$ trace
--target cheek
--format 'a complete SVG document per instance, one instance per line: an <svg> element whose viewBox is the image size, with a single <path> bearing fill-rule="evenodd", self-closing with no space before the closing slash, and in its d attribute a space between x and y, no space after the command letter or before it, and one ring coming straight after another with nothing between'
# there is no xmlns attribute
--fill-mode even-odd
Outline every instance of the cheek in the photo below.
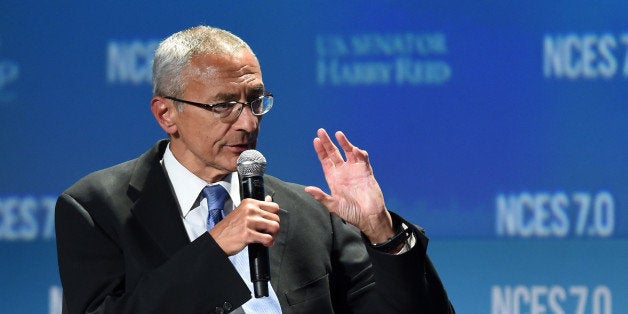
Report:
<svg viewBox="0 0 628 314"><path fill-rule="evenodd" d="M222 123L217 123L211 124L207 123L196 126L197 135L195 136L202 146L211 151L212 154L218 154L222 146L226 141L226 137L229 131L229 126Z"/></svg>
<svg viewBox="0 0 628 314"><path fill-rule="evenodd" d="M214 120L203 112L193 112L187 108L188 110L184 110L181 115L180 123L181 127L185 129L189 135L193 135L196 137L211 136L214 130L218 131L221 127L219 121Z"/></svg>
<svg viewBox="0 0 628 314"><path fill-rule="evenodd" d="M187 143L203 150L211 150L214 143L220 138L222 131L220 125L208 119L203 119L199 117L186 117L185 119L181 119L177 125L179 136Z"/></svg>

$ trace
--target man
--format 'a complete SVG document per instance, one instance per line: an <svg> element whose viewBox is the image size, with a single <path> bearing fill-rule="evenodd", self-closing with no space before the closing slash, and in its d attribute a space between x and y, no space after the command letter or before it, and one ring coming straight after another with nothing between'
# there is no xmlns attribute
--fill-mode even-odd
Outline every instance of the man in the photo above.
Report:
<svg viewBox="0 0 628 314"><path fill-rule="evenodd" d="M265 90L258 61L246 42L226 31L202 25L176 33L162 42L156 50L153 68L153 96L150 110L168 136L138 158L88 175L59 196L56 208L56 225L59 268L64 291L64 313L219 313L231 311L253 313L393 313L448 313L453 311L441 282L426 254L427 239L419 229L387 210L382 193L373 175L366 152L352 145L340 131L335 135L346 156L345 160L324 129L319 130L313 143L331 192L327 194L317 187L305 187L264 176L266 200L240 199L235 161L244 150L255 147L261 118L273 105L272 94ZM252 298L248 272L247 247L249 243L260 243L269 248L271 277L270 297ZM215 202L206 185L228 193L216 212L213 208Z"/></svg>

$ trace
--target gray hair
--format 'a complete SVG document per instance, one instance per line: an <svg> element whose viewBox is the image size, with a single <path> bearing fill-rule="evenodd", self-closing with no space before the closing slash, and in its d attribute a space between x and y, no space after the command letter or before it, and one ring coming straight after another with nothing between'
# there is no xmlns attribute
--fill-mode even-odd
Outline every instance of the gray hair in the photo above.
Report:
<svg viewBox="0 0 628 314"><path fill-rule="evenodd" d="M163 40L156 49L152 68L153 96L167 96L180 97L185 89L187 80L181 75L190 63L193 57L206 54L217 55L233 55L245 49L253 53L250 47L239 37L225 30L213 27L201 25L180 31Z"/></svg>

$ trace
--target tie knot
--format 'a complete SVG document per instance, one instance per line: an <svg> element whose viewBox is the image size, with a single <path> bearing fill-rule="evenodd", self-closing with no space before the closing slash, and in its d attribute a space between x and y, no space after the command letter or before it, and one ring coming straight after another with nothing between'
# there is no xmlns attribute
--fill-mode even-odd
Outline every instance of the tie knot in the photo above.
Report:
<svg viewBox="0 0 628 314"><path fill-rule="evenodd" d="M208 209L211 210L220 210L224 209L225 199L226 201L227 191L223 186L219 185L213 185L209 186L206 186L202 191L203 196L207 199Z"/></svg>

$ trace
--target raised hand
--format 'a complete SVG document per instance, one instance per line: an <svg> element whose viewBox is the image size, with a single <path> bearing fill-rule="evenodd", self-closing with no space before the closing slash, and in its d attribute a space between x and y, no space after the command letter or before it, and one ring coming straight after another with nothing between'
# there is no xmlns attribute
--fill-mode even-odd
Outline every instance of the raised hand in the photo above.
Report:
<svg viewBox="0 0 628 314"><path fill-rule="evenodd" d="M361 230L373 244L383 242L393 235L392 220L385 206L382 192L374 176L372 168L369 162L368 153L351 144L345 135L339 131L335 133L335 137L342 148L346 157L346 161L337 147L324 129L319 129L313 143L314 147L322 166L323 170L331 195L326 193L319 188L312 186L306 187L305 191L328 208L328 210Z"/></svg>

